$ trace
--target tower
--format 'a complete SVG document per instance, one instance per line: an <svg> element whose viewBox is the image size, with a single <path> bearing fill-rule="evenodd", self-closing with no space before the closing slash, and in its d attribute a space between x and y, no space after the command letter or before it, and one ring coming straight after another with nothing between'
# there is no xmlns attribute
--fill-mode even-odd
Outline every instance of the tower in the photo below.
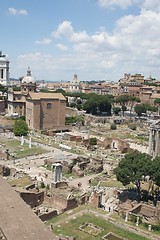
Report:
<svg viewBox="0 0 160 240"><path fill-rule="evenodd" d="M77 74L74 74L73 78L70 83L70 91L73 92L81 92L81 87L80 80L78 78Z"/></svg>
<svg viewBox="0 0 160 240"><path fill-rule="evenodd" d="M2 51L0 51L0 84L4 86L8 86L9 82L9 61L6 57L6 55L4 55L3 56Z"/></svg>

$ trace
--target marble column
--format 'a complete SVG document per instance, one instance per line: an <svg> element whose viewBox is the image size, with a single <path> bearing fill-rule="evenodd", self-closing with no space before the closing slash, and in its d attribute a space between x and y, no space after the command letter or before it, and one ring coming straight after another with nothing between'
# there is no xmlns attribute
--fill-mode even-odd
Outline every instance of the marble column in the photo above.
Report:
<svg viewBox="0 0 160 240"><path fill-rule="evenodd" d="M62 180L62 165L59 163L55 164L54 165L54 182L61 182Z"/></svg>
<svg viewBox="0 0 160 240"><path fill-rule="evenodd" d="M150 129L149 140L149 154L152 155L152 146L153 136L152 129Z"/></svg>
<svg viewBox="0 0 160 240"><path fill-rule="evenodd" d="M159 153L159 146L160 148L159 143L160 134L159 130L156 131L155 144L156 144L155 147L155 155L156 157Z"/></svg>

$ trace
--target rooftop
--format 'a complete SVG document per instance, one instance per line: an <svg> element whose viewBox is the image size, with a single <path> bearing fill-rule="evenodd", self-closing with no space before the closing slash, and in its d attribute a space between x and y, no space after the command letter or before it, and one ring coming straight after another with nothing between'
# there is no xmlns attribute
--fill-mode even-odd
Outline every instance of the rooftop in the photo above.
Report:
<svg viewBox="0 0 160 240"><path fill-rule="evenodd" d="M60 93L48 93L38 92L40 93L35 92L31 92L30 91L29 96L32 100L49 99L55 99L66 100L64 96Z"/></svg>

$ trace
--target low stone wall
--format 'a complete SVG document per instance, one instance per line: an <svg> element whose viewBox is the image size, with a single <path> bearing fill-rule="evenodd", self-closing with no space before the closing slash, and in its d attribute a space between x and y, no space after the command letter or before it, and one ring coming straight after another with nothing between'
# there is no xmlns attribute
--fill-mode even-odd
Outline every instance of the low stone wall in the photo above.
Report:
<svg viewBox="0 0 160 240"><path fill-rule="evenodd" d="M45 198L45 202L49 204L50 206L54 206L54 208L59 208L64 210L64 211L74 208L78 206L77 200L74 198L68 199L62 196L52 194L52 196L48 197L47 195Z"/></svg>
<svg viewBox="0 0 160 240"><path fill-rule="evenodd" d="M47 213L47 212L43 214L39 215L39 218L43 221L47 221L54 217L56 217L58 215L56 210L54 210L52 211Z"/></svg>

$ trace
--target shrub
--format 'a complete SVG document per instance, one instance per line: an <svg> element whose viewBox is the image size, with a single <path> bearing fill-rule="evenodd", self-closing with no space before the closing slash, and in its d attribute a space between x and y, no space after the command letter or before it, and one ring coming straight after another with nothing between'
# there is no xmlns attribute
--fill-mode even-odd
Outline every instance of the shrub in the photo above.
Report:
<svg viewBox="0 0 160 240"><path fill-rule="evenodd" d="M136 129L136 125L135 124L131 124L129 127L130 129L135 131Z"/></svg>
<svg viewBox="0 0 160 240"><path fill-rule="evenodd" d="M116 124L114 123L112 123L110 127L112 131L113 130L116 130L117 128Z"/></svg>
<svg viewBox="0 0 160 240"><path fill-rule="evenodd" d="M97 145L97 139L95 138L90 138L89 141L90 145Z"/></svg>
<svg viewBox="0 0 160 240"><path fill-rule="evenodd" d="M45 185L43 181L40 183L40 187L42 188L45 188Z"/></svg>

